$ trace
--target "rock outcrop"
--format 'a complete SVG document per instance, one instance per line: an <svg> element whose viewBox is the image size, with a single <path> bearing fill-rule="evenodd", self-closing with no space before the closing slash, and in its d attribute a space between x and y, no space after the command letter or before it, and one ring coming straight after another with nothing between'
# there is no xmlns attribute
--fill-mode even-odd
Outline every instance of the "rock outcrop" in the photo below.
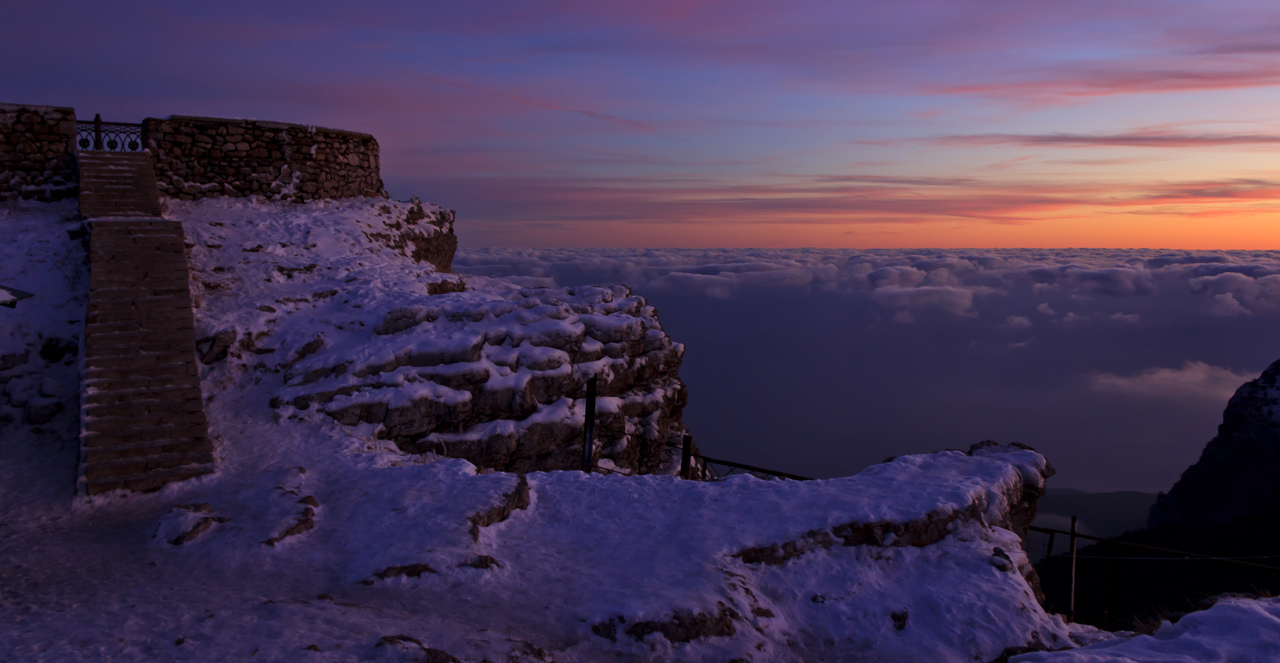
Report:
<svg viewBox="0 0 1280 663"><path fill-rule="evenodd" d="M393 309L354 351L321 351L291 366L286 373L286 387L271 404L305 410L315 406L343 425L376 424L379 437L392 440L403 450L465 458L480 467L519 472L576 468L581 465L586 382L594 376L599 385L597 432L598 454L619 468L642 473L669 472L685 430L680 417L688 395L677 374L685 348L666 336L652 307L624 287L586 287L559 289L515 289L500 296L459 293L441 296L439 304Z"/></svg>
<svg viewBox="0 0 1280 663"><path fill-rule="evenodd" d="M1168 493L1159 495L1149 514L1148 527L1179 526L1199 526L1224 523L1243 517L1252 517L1280 511L1280 446L1280 360L1265 370L1260 377L1241 386L1227 404L1217 436L1206 445L1199 460L1185 471Z"/></svg>
<svg viewBox="0 0 1280 663"><path fill-rule="evenodd" d="M587 382L594 377L598 386L595 455L608 470L626 473L672 473L678 468L680 443L687 432L680 417L688 395L678 373L685 348L666 335L652 306L623 286L525 289L509 281L481 278L471 287L449 269L456 246L453 212L414 200L399 203L372 198L300 205L222 200L171 203L171 214L190 221L199 353L205 365L278 373L283 383L268 400L281 417L322 417L392 443L404 452L464 458L482 468L517 472L581 468Z"/></svg>

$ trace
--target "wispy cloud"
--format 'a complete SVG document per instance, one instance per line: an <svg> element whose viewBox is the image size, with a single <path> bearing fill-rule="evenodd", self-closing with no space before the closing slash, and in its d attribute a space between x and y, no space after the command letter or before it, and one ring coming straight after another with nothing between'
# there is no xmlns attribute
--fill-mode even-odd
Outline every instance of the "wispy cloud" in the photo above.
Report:
<svg viewBox="0 0 1280 663"><path fill-rule="evenodd" d="M1152 368L1130 375L1119 375L1111 373L1098 373L1088 376L1093 389L1098 392L1122 396L1225 403L1242 384L1257 377L1257 372L1238 372L1228 368L1215 366L1197 361L1188 361L1180 368Z"/></svg>
<svg viewBox="0 0 1280 663"><path fill-rule="evenodd" d="M1047 69L1021 73L1011 73L995 81L939 85L929 89L933 94L954 95L970 95L1038 104L1050 104L1102 96L1216 91L1274 87L1280 85L1280 67L1270 62L1246 63L1230 63L1224 66L1195 68L1195 63L1188 63L1165 67L1104 66L1091 68Z"/></svg>
<svg viewBox="0 0 1280 663"><path fill-rule="evenodd" d="M1223 133L1190 133L1166 131L1136 131L1127 133L1093 134L1066 133L1028 134L990 134L948 135L929 138L926 142L942 146L987 145L1006 145L1062 147L1131 147L1154 148L1180 148L1269 147L1280 146L1280 134L1246 133L1235 134Z"/></svg>

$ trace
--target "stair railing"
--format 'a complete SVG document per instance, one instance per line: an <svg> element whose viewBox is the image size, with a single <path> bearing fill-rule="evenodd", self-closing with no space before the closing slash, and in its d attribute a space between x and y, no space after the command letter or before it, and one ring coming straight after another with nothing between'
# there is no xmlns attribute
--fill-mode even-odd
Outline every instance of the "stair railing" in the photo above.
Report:
<svg viewBox="0 0 1280 663"><path fill-rule="evenodd" d="M142 152L146 146L146 127L142 124L103 122L100 114L96 114L93 121L77 121L77 147L82 151Z"/></svg>

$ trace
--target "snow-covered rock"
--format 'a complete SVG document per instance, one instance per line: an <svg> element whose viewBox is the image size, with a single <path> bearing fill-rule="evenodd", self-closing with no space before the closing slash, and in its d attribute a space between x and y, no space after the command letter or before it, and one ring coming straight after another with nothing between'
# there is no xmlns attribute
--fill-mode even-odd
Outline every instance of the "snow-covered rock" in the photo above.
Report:
<svg viewBox="0 0 1280 663"><path fill-rule="evenodd" d="M1258 599L1229 598L1220 601L1208 609L1183 616L1177 623L1164 622L1152 635L1110 638L1074 650L1028 654L1010 658L1011 663L1269 663L1280 660L1280 598Z"/></svg>
<svg viewBox="0 0 1280 663"><path fill-rule="evenodd" d="M452 212L423 204L360 199L294 205L219 199L187 203L169 201L169 216L184 221L191 242L192 285L202 360L217 366L208 379L228 382L249 371L279 385L269 400L284 418L319 411L346 425L375 427L377 437L394 441L402 450L466 458L480 467L516 471L562 469L581 465L586 381L593 376L599 381L597 457L626 472L673 472L685 431L680 415L688 395L677 373L685 349L665 335L654 308L621 286L554 289L517 287L506 281L477 277L468 289L448 268L455 245Z"/></svg>
<svg viewBox="0 0 1280 663"><path fill-rule="evenodd" d="M249 382L217 392L209 413L220 429L220 470L215 476L168 486L156 494L86 498L71 510L61 504L31 504L12 495L2 506L6 527L0 530L0 559L9 571L0 577L0 649L21 660L296 660L316 652L320 660L376 660L434 649L465 661L742 660L768 661L875 660L988 661L1015 647L1073 647L1068 625L1041 610L1015 528L1025 501L1041 489L1049 466L1033 451L1003 447L898 458L849 478L806 482L766 481L743 475L723 482L692 482L669 476L603 476L578 472L482 473L463 459L424 462L325 418L278 420L261 401L263 386ZM1003 568L991 563L997 550L1012 562Z"/></svg>
<svg viewBox="0 0 1280 663"><path fill-rule="evenodd" d="M0 283L35 295L17 302L14 308L0 307L0 501L23 498L39 501L47 490L57 490L58 481L69 480L74 474L78 444L79 368L87 292L87 253L81 240L85 235L74 200L55 203L11 202L0 208L0 236L6 240L5 254L0 257ZM62 474L43 471L49 462L58 466Z"/></svg>

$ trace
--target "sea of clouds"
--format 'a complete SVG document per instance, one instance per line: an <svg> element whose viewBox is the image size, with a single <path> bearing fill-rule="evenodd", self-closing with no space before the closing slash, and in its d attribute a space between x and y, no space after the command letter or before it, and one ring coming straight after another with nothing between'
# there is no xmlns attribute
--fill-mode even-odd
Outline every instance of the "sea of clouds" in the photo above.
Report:
<svg viewBox="0 0 1280 663"><path fill-rule="evenodd" d="M532 287L624 282L657 306L672 338L689 346L682 374L692 389L686 419L707 452L819 476L846 474L891 455L963 446L983 438L1025 442L1047 453L1060 470L1058 485L1092 489L1165 490L1212 436L1230 394L1280 356L1280 251L1051 250L605 249L473 249L459 252L454 267L464 274L514 278Z"/></svg>

